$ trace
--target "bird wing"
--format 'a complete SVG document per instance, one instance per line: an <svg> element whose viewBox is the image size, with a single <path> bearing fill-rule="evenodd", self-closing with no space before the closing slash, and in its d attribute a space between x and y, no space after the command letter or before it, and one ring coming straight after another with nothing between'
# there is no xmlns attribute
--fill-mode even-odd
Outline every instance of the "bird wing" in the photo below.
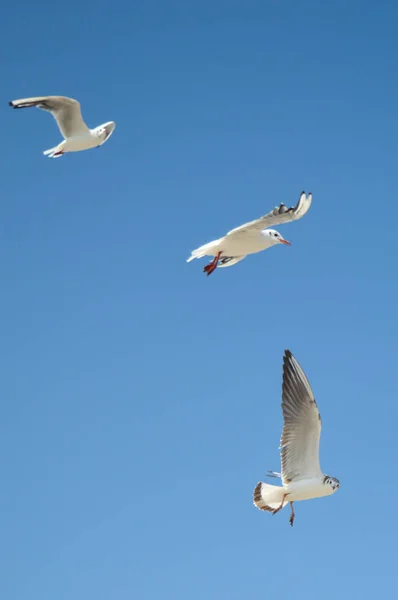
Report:
<svg viewBox="0 0 398 600"><path fill-rule="evenodd" d="M282 393L282 408L284 423L280 444L281 450L282 480L284 484L304 478L322 476L319 461L319 445L321 429L321 419L314 396L306 375L290 351L286 349L284 357Z"/></svg>
<svg viewBox="0 0 398 600"><path fill-rule="evenodd" d="M256 235L263 229L299 219L307 213L312 203L312 193L306 196L305 192L302 192L296 206L288 208L282 203L271 211L258 219L247 223L236 228L228 232L226 236L247 235Z"/></svg>
<svg viewBox="0 0 398 600"><path fill-rule="evenodd" d="M219 259L218 268L227 267L233 266L234 265L242 260L247 256L245 255L243 256L233 256L235 257L227 256L223 256Z"/></svg>
<svg viewBox="0 0 398 600"><path fill-rule="evenodd" d="M73 136L86 134L90 131L83 120L81 112L80 103L76 100L71 98L60 96L44 96L42 97L35 97L20 99L9 102L9 105L15 108L23 108L35 106L48 111L52 113L64 138L68 138Z"/></svg>

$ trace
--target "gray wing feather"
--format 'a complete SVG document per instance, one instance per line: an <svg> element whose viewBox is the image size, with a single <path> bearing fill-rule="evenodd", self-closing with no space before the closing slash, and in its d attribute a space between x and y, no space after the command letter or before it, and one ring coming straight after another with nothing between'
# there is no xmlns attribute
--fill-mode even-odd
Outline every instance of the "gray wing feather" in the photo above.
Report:
<svg viewBox="0 0 398 600"><path fill-rule="evenodd" d="M282 479L284 483L305 478L319 476L321 472L319 461L319 444L321 429L321 419L311 387L304 372L290 351L286 349L284 357L282 395L282 408L284 423L280 444L281 448Z"/></svg>
<svg viewBox="0 0 398 600"><path fill-rule="evenodd" d="M83 135L88 133L89 129L84 122L82 117L80 103L76 100L71 98L60 96L44 96L40 97L33 97L9 101L9 105L16 109L35 106L44 110L51 112L55 119L62 134L65 138L75 135Z"/></svg>
<svg viewBox="0 0 398 600"><path fill-rule="evenodd" d="M272 227L281 224L302 218L308 211L312 202L312 194L310 193L307 198L305 192L302 192L296 206L288 208L282 203L264 216L256 220L247 223L228 232L226 236L237 235L244 233L245 235L250 234L256 235L260 231L268 227Z"/></svg>

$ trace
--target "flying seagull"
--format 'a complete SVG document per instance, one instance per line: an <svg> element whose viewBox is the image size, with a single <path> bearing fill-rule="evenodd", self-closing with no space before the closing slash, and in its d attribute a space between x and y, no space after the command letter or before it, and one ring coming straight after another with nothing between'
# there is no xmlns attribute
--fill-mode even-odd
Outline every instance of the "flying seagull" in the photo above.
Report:
<svg viewBox="0 0 398 600"><path fill-rule="evenodd" d="M265 229L271 226L282 224L299 219L307 213L311 205L312 199L311 193L307 196L302 192L296 206L288 208L282 203L264 216L258 219L245 224L230 231L223 237L206 244L193 251L187 261L206 256L211 256L215 258L202 270L209 275L218 267L228 267L236 264L247 256L267 249L276 244L292 245L273 229Z"/></svg>
<svg viewBox="0 0 398 600"><path fill-rule="evenodd" d="M340 486L339 480L324 474L321 470L319 462L319 444L321 429L321 419L312 390L304 372L290 351L286 349L284 357L282 393L282 408L284 423L280 445L282 470L281 474L270 471L272 477L280 477L282 481L282 487L259 482L254 490L253 499L254 503L259 509L276 514L289 502L291 509L290 524L293 525L295 515L292 502L326 496L334 493Z"/></svg>
<svg viewBox="0 0 398 600"><path fill-rule="evenodd" d="M57 146L43 152L43 154L54 158L62 156L65 152L75 152L89 149L100 146L108 139L115 129L116 124L112 121L108 122L93 129L89 129L83 120L81 113L80 103L76 100L71 98L60 96L41 96L14 100L9 102L9 106L17 109L31 107L35 106L48 111L53 115L65 140Z"/></svg>

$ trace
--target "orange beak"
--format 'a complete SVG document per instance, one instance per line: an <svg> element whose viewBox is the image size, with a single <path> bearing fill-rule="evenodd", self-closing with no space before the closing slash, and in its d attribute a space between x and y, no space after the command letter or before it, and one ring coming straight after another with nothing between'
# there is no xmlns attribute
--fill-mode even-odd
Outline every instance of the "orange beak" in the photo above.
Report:
<svg viewBox="0 0 398 600"><path fill-rule="evenodd" d="M280 243L285 244L283 245L291 246L291 243L288 241L284 239L279 239Z"/></svg>

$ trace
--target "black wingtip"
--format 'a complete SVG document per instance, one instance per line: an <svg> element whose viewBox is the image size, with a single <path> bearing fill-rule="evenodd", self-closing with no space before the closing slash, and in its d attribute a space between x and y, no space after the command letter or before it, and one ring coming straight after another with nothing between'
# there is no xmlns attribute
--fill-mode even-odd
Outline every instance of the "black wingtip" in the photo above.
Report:
<svg viewBox="0 0 398 600"><path fill-rule="evenodd" d="M286 373L286 371L290 371L294 366L295 360L294 356L290 350L286 349L283 358L283 373Z"/></svg>
<svg viewBox="0 0 398 600"><path fill-rule="evenodd" d="M8 103L9 106L14 107L13 103L14 102L10 101Z"/></svg>

